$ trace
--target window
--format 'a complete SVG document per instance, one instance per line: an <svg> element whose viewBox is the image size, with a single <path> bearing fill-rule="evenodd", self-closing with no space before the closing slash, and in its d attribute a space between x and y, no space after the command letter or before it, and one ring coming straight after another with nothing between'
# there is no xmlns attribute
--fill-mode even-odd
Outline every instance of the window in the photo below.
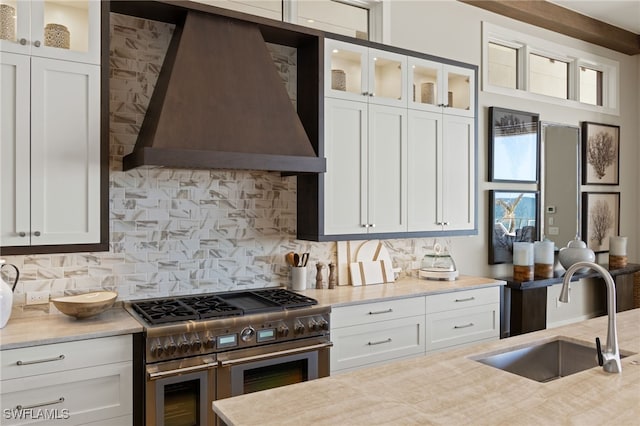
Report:
<svg viewBox="0 0 640 426"><path fill-rule="evenodd" d="M619 63L615 61L562 45L483 22L483 59L482 90L507 95L612 114L619 114Z"/></svg>
<svg viewBox="0 0 640 426"><path fill-rule="evenodd" d="M297 24L315 28L325 31L344 35L367 40L369 39L369 9L355 5L334 1L325 1L321 2L315 1L299 1L297 5Z"/></svg>

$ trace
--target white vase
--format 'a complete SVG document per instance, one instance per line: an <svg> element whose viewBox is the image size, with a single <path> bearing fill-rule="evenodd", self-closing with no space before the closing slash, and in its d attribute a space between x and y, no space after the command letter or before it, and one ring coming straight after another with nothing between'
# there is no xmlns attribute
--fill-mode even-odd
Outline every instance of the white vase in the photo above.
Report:
<svg viewBox="0 0 640 426"><path fill-rule="evenodd" d="M560 249L558 257L561 264L566 270L572 265L581 261L595 262L595 254L593 250L589 249L585 243L576 237L576 238L568 243L566 247ZM582 268L576 271L579 273L587 272L590 268Z"/></svg>
<svg viewBox="0 0 640 426"><path fill-rule="evenodd" d="M16 272L16 277L12 285L10 285L0 276L0 328L4 328L8 321L11 314L12 309L13 297L13 290L18 280L19 276L19 272L18 268L14 265L10 264L5 264L5 260L0 260L0 270L5 266L10 266L14 268Z"/></svg>

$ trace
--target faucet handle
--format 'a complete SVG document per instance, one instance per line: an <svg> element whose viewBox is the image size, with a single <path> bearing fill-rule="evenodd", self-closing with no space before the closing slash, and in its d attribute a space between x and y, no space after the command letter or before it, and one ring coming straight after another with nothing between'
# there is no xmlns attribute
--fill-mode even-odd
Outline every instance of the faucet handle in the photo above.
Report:
<svg viewBox="0 0 640 426"><path fill-rule="evenodd" d="M601 343L599 337L596 337L595 341L596 343L596 347L598 363L599 366L603 366L604 363L602 350L601 347Z"/></svg>

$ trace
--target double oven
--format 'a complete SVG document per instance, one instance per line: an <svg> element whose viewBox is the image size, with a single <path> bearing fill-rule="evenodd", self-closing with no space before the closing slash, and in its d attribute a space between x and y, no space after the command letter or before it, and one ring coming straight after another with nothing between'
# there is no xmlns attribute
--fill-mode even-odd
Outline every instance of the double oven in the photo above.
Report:
<svg viewBox="0 0 640 426"><path fill-rule="evenodd" d="M311 380L329 375L330 329L330 307L317 306L317 301L282 288L264 289L135 301L127 305L127 309L144 324L143 360L144 424L174 426L213 425L217 422L211 407L214 400Z"/></svg>

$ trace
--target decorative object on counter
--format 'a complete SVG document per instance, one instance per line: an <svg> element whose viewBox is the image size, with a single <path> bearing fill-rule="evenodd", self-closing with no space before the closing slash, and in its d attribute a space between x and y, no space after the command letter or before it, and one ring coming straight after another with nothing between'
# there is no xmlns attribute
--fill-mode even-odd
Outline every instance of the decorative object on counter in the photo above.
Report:
<svg viewBox="0 0 640 426"><path fill-rule="evenodd" d="M555 244L549 240L544 240L534 242L534 277L541 278L550 278L554 276L554 248Z"/></svg>
<svg viewBox="0 0 640 426"><path fill-rule="evenodd" d="M534 279L534 244L530 242L515 242L513 245L513 272L514 280L519 282L530 281Z"/></svg>
<svg viewBox="0 0 640 426"><path fill-rule="evenodd" d="M539 191L511 191L489 190L489 230L489 264L512 263L513 251L512 247L514 242L533 242L539 239Z"/></svg>
<svg viewBox="0 0 640 426"><path fill-rule="evenodd" d="M0 4L0 39L14 41L16 40L15 21L15 8L9 5L5 4Z"/></svg>
<svg viewBox="0 0 640 426"><path fill-rule="evenodd" d="M331 70L331 86L333 90L346 91L346 75L344 70L336 69Z"/></svg>
<svg viewBox="0 0 640 426"><path fill-rule="evenodd" d="M435 96L434 83L430 82L425 83L421 84L421 103L430 104L435 104Z"/></svg>
<svg viewBox="0 0 640 426"><path fill-rule="evenodd" d="M113 306L117 297L117 293L112 291L98 291L88 293L61 297L50 300L59 311L67 315L80 319L92 317L97 315L107 310Z"/></svg>
<svg viewBox="0 0 640 426"><path fill-rule="evenodd" d="M433 246L433 250L426 253L421 262L421 266L419 270L419 277L431 280L442 280L451 281L455 280L458 275L455 263L448 250L445 246L444 249L437 241Z"/></svg>
<svg viewBox="0 0 640 426"><path fill-rule="evenodd" d="M453 92L451 91L448 92L448 96L447 107L453 108L452 107L454 106L453 97Z"/></svg>
<svg viewBox="0 0 640 426"><path fill-rule="evenodd" d="M627 266L627 237L621 236L611 236L609 239L609 269L615 269L622 268Z"/></svg>
<svg viewBox="0 0 640 426"><path fill-rule="evenodd" d="M539 165L539 143L538 130L539 118L538 114L493 107L489 107L489 181L496 182L521 182L538 183Z"/></svg>
<svg viewBox="0 0 640 426"><path fill-rule="evenodd" d="M620 127L618 126L589 122L582 122L582 152L583 176L582 183L585 185L597 184L604 185L619 185L619 159Z"/></svg>
<svg viewBox="0 0 640 426"><path fill-rule="evenodd" d="M560 249L559 254L559 261L566 270L572 265L578 262L594 262L596 257L594 251L587 247L585 243L576 236L575 239L569 242L566 247ZM588 268L583 268L575 272L582 273L588 271Z"/></svg>
<svg viewBox="0 0 640 426"><path fill-rule="evenodd" d="M329 267L328 288L330 289L335 289L337 280L336 275L336 265L332 262L333 263L329 263Z"/></svg>
<svg viewBox="0 0 640 426"><path fill-rule="evenodd" d="M323 273L322 271L324 267L324 265L321 261L316 264L317 273L316 274L316 289L322 289L323 287Z"/></svg>
<svg viewBox="0 0 640 426"><path fill-rule="evenodd" d="M609 236L619 235L620 209L620 192L583 192L582 234L587 245L591 249L596 253L600 253L609 251Z"/></svg>
<svg viewBox="0 0 640 426"><path fill-rule="evenodd" d="M308 271L305 266L299 267L294 265L291 269L291 289L297 291L301 291L307 289L307 279Z"/></svg>
<svg viewBox="0 0 640 426"><path fill-rule="evenodd" d="M45 27L44 34L44 42L45 46L53 47L57 48L70 49L70 33L67 27L63 25L59 24L52 23L48 23Z"/></svg>
<svg viewBox="0 0 640 426"><path fill-rule="evenodd" d="M18 268L12 264L6 264L4 259L0 259L0 271L6 266L10 266L14 269L16 274L13 282L10 286L0 275L0 328L4 328L10 318L12 310L13 298L13 293L19 279L20 273Z"/></svg>

